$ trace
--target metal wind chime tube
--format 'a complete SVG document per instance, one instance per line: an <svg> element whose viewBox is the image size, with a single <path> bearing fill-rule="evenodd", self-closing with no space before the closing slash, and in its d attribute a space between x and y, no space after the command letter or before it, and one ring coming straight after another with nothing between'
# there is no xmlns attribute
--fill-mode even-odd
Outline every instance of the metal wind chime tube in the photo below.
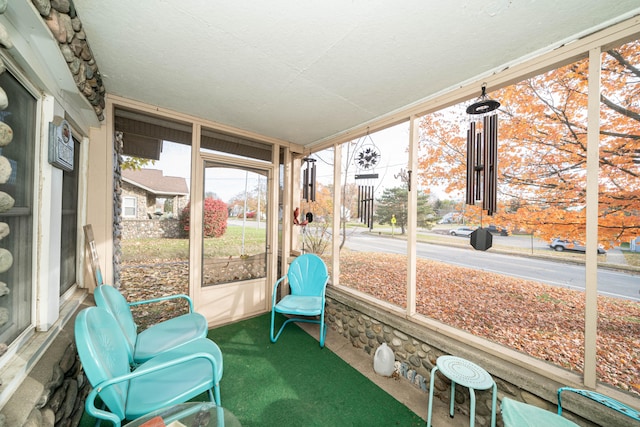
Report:
<svg viewBox="0 0 640 427"><path fill-rule="evenodd" d="M489 116L484 116L483 133L483 137L485 142L484 159L484 184L483 184L485 196L483 199L483 209L486 210L489 216L496 212L497 208L497 120L497 113Z"/></svg>
<svg viewBox="0 0 640 427"><path fill-rule="evenodd" d="M497 210L498 126L497 108L501 105L498 101L489 99L486 95L486 86L483 85L480 100L469 106L466 110L468 114L482 117L482 131L477 130L476 121L471 121L467 134L466 204L475 205L476 201L482 200L482 209L487 211L488 216L492 216Z"/></svg>
<svg viewBox="0 0 640 427"><path fill-rule="evenodd" d="M466 204L471 205L475 204L475 197L476 193L475 186L476 181L475 176L476 174L474 161L469 161L469 159L476 159L475 128L475 122L471 122L470 127L467 131L467 165L466 177L467 175L466 184Z"/></svg>
<svg viewBox="0 0 640 427"><path fill-rule="evenodd" d="M316 170L315 159L309 158L303 158L304 162L306 163L306 167L303 171L303 199L308 202L310 201L315 202L316 200Z"/></svg>

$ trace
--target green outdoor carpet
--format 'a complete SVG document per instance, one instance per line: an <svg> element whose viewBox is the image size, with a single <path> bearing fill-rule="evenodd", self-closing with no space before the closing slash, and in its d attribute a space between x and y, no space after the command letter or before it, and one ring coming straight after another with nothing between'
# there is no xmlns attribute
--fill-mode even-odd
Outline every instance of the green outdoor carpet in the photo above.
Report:
<svg viewBox="0 0 640 427"><path fill-rule="evenodd" d="M273 426L281 427L336 426L423 426L426 422L327 348L321 349L317 341L295 324L289 324L275 344L270 342L269 335L270 313L253 318L210 330L208 336L219 345L223 354L224 372L220 385L222 406L234 413L244 427ZM92 427L96 421L85 413L79 427ZM275 325L280 325L285 318L278 314ZM193 400L207 400L206 393ZM103 422L102 426L109 426L110 422Z"/></svg>
<svg viewBox="0 0 640 427"><path fill-rule="evenodd" d="M224 372L220 387L222 406L232 411L245 427L264 426L422 426L425 422L410 410L341 359L327 348L321 349L317 341L295 324L288 325L276 343L271 343L269 337L270 313L261 316L211 330L208 335L222 350L224 361ZM276 325L280 325L284 318L276 318Z"/></svg>

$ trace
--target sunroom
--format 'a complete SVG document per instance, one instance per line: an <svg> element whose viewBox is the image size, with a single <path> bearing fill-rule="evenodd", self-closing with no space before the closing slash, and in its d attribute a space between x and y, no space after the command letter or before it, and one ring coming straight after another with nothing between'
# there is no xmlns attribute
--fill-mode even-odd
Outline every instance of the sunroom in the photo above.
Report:
<svg viewBox="0 0 640 427"><path fill-rule="evenodd" d="M0 361L0 405L5 406L94 287L96 267L105 282L125 288L148 285L149 293L176 290L188 293L212 329L269 312L274 283L301 253L318 253L330 269L326 323L370 359L383 341L393 348L403 381L428 393L429 371L438 356L448 354L474 361L499 380L500 395L552 408L558 386L593 389L635 408L640 407L640 283L633 243L640 234L640 139L637 132L640 55L640 3L632 1L581 3L491 1L483 4L356 3L221 5L76 1L12 1L0 15L3 72L0 83L9 100L3 119L15 136L1 151L13 170L0 190L16 202L0 214L11 231L0 243L13 260L0 276L8 291L0 299L7 321L0 326L0 342L5 344ZM127 193L121 174L142 168L160 170L162 178L180 178L188 184L187 205L176 208L170 192L145 186L146 198ZM576 404L579 422L607 426L611 415L587 404ZM585 244L585 252L568 253L548 247L554 237ZM459 225L482 231L491 225L504 229L507 236L478 232L470 238L453 235ZM496 168L468 161L495 142ZM209 206L225 212L223 231L209 230ZM73 136L71 155L57 144L67 128ZM500 103L494 111L469 114L470 105ZM486 124L493 116L498 124L492 137ZM92 253L85 225L91 225Z"/></svg>

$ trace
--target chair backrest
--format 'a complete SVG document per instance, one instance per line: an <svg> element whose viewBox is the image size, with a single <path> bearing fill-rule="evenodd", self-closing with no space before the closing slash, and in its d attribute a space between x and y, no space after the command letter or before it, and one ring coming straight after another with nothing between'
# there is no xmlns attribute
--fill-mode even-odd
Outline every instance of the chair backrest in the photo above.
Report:
<svg viewBox="0 0 640 427"><path fill-rule="evenodd" d="M94 294L94 298L97 306L105 309L114 317L118 324L127 341L130 363L133 363L133 356L137 338L137 326L132 315L130 307L122 294L115 288L109 285L103 284L95 289Z"/></svg>
<svg viewBox="0 0 640 427"><path fill-rule="evenodd" d="M328 282L328 271L325 263L320 257L314 254L304 254L295 258L290 265L287 275L292 295L307 296L323 296Z"/></svg>
<svg viewBox="0 0 640 427"><path fill-rule="evenodd" d="M130 369L127 345L117 322L109 312L99 307L90 307L81 311L76 317L74 332L76 345L79 357L86 375L90 383L94 388L105 380L130 373ZM116 414L121 419L125 419L125 407L128 389L128 381L105 388L99 393L100 397L112 413Z"/></svg>

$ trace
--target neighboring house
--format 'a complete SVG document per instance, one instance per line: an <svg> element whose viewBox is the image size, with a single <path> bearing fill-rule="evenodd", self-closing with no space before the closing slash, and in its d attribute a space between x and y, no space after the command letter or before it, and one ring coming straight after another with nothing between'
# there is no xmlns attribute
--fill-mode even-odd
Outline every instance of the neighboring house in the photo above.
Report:
<svg viewBox="0 0 640 427"><path fill-rule="evenodd" d="M164 213L164 202L168 199L172 200L172 217L177 218L179 213L187 203L189 191L185 178L169 176L164 176L162 171L157 169L141 169L137 170L122 170L122 215L124 219L150 219L159 217L156 212Z"/></svg>

